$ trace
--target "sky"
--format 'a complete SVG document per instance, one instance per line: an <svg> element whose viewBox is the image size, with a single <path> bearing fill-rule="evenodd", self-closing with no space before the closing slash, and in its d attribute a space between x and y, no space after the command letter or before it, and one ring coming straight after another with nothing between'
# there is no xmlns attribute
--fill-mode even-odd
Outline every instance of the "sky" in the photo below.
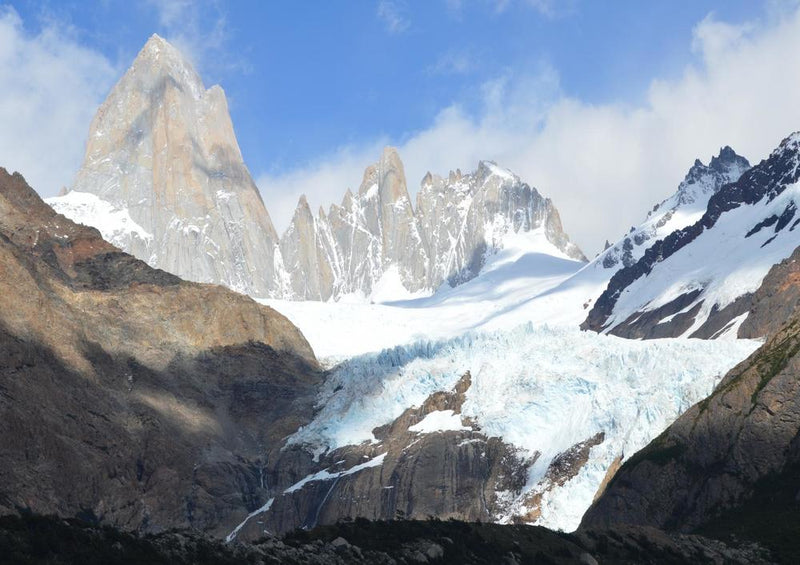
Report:
<svg viewBox="0 0 800 565"><path fill-rule="evenodd" d="M738 1L432 0L235 1L198 0L100 1L36 1L3 3L0 14L0 165L21 172L46 197L71 184L82 158L88 128L94 112L153 32L163 36L189 56L207 86L219 83L226 92L240 148L278 230L286 228L301 193L315 206L339 202L347 188L358 188L365 167L378 159L384 145L398 146L413 197L426 171L446 175L450 169L474 170L481 159L495 160L554 201L567 232L590 256L643 220L647 211L674 191L696 157L706 162L726 144L755 163L767 156L783 137L800 128L800 4L795 0Z"/></svg>

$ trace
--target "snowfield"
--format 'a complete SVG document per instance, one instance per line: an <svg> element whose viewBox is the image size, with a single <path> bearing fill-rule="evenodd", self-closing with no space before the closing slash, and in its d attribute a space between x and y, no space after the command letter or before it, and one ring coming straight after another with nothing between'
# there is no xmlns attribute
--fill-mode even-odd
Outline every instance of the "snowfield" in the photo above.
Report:
<svg viewBox="0 0 800 565"><path fill-rule="evenodd" d="M613 272L571 259L554 247L540 229L522 234L507 234L503 242L503 248L488 256L480 276L453 288L445 284L434 295L401 300L372 297L372 301L356 296L345 297L337 302L258 300L283 314L299 327L322 363L329 367L352 357L422 340L451 338L469 331L508 329L529 321L577 327L589 311L583 306L601 294Z"/></svg>
<svg viewBox="0 0 800 565"><path fill-rule="evenodd" d="M448 340L424 341L346 360L333 371L320 395L316 419L288 439L290 444L300 444L317 453L347 445L375 440L371 430L395 419L408 407L421 405L432 392L450 390L467 370L471 372L472 384L467 392L461 415L474 419L486 435L499 437L530 455L541 454L530 469L526 490L508 503L508 517L525 513L524 498L535 490L543 491L542 514L536 524L567 531L575 529L615 458L628 457L647 444L689 407L708 395L724 373L755 350L761 343L753 340L710 341L678 339L634 341L571 329L529 325L495 332L471 332ZM542 480L553 457L600 432L605 433L605 440L591 450L589 463L561 488L549 490ZM452 414L434 413L412 429L422 434L459 427Z"/></svg>
<svg viewBox="0 0 800 565"><path fill-rule="evenodd" d="M61 196L48 198L44 201L58 212L78 223L95 227L100 231L104 239L116 246L123 247L129 239L137 237L145 242L152 242L153 236L133 220L126 208L119 208L91 193L75 191L71 191Z"/></svg>

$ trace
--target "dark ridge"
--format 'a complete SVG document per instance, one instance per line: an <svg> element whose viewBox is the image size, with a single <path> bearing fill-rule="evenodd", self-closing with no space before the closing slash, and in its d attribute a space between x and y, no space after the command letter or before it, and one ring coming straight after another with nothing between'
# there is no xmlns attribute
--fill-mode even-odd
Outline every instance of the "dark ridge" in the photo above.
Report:
<svg viewBox="0 0 800 565"><path fill-rule="evenodd" d="M149 284L157 286L173 286L183 283L182 279L168 272L150 267L145 262L123 252L109 252L96 255L82 261L76 262L73 267L76 274L73 280L73 285L80 288L96 290L116 290L130 287L133 284Z"/></svg>

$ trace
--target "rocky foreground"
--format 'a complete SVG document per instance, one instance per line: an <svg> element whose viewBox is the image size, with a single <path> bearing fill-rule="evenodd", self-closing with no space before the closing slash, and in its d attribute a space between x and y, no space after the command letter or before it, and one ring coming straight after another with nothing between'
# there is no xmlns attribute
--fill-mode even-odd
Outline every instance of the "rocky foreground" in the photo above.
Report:
<svg viewBox="0 0 800 565"><path fill-rule="evenodd" d="M78 520L25 515L0 517L0 563L64 565L74 563L86 565L126 563L216 565L250 564L255 565L353 565L447 564L477 565L570 564L673 564L770 563L769 554L756 546L743 545L737 549L701 536L668 535L653 529L631 527L583 532L579 534L560 534L538 527L438 521L406 521L372 522L362 519L290 534L283 539L266 538L251 544L226 544L195 532L175 531L140 537L107 527L94 526Z"/></svg>

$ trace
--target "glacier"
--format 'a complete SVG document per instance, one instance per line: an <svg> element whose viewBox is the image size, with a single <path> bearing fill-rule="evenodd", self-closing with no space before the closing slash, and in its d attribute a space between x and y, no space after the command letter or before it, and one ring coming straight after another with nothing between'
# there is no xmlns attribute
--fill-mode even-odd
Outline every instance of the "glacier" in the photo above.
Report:
<svg viewBox="0 0 800 565"><path fill-rule="evenodd" d="M674 339L635 341L573 329L528 323L509 330L471 332L449 339L420 341L348 359L333 369L319 397L316 418L289 438L288 445L301 445L315 453L376 440L371 430L395 420L406 408L421 405L432 392L450 390L464 373L470 371L472 380L460 416L473 420L488 437L499 437L535 460L528 470L528 481L524 491L508 499L506 521L527 514L526 502L532 494L541 494L541 513L535 524L566 531L574 530L602 484L611 465L641 449L689 407L707 396L725 373L761 345L757 340L714 341ZM589 459L574 478L554 489L544 477L555 456L599 433L604 434L604 440L590 449ZM454 428L453 419L437 417L418 427L421 434Z"/></svg>

